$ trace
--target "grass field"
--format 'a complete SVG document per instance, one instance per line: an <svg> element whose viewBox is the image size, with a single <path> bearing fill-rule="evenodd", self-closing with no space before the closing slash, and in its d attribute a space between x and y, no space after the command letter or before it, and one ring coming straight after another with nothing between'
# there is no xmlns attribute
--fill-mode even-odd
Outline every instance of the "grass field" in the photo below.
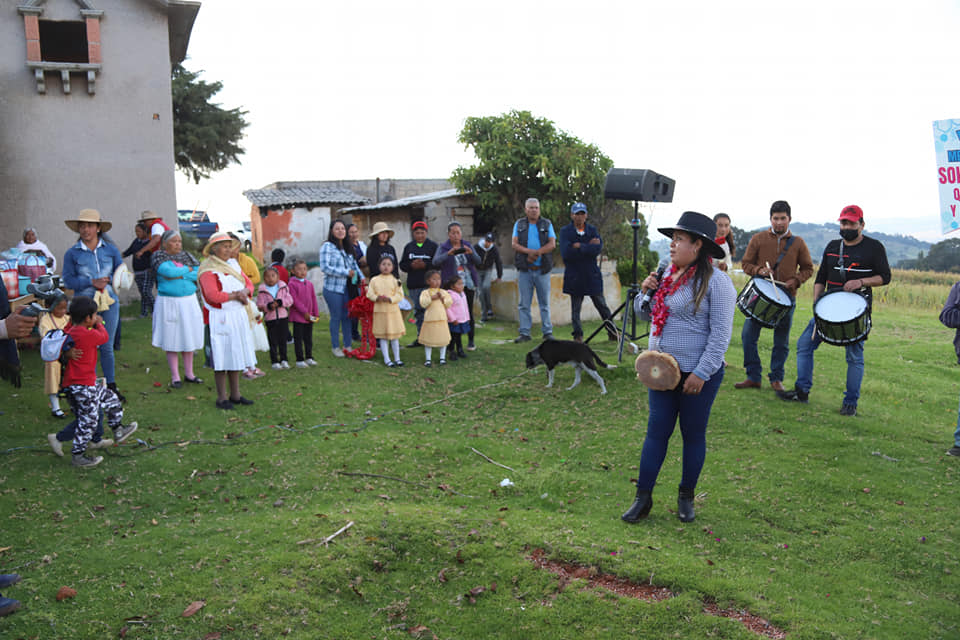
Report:
<svg viewBox="0 0 960 640"><path fill-rule="evenodd" d="M897 281L875 307L858 417L839 416L845 365L841 348L819 348L810 405L784 404L769 389L734 391L742 376L738 312L727 371L708 431L708 458L698 490L696 522L682 525L674 515L681 446L674 437L648 520L630 527L618 518L630 503L647 413L646 392L634 378L631 359L602 374L611 393L603 397L589 378L570 392L571 370L558 369L556 388L545 389L546 371L522 372L527 345L500 344L516 335L516 324L492 322L478 331L478 350L461 362L425 370L418 350L404 349L405 369L336 359L328 352L325 326L314 331L319 368L275 372L241 387L256 405L229 413L215 409L211 372L199 388L170 390L163 354L149 347L149 321L125 320L117 379L142 441L110 449L100 467L80 472L50 452L44 436L60 426L46 408L39 355L26 352L24 388L1 387L3 454L0 458L0 573L22 573L24 580L3 594L23 601L23 609L0 620L0 637L9 638L760 638L737 620L704 613L709 606L760 616L789 638L960 638L960 459L946 457L957 418L958 369L949 331L936 320L951 281ZM674 597L648 603L592 584L605 574L669 589ZM584 567L563 580L532 562L541 549L544 558ZM794 322L794 341L810 317L810 287L804 288ZM604 360L615 361L612 343L593 341ZM771 334L761 335L761 357L768 362ZM55 600L63 585L77 590L75 598ZM352 526L325 545L321 541L351 522ZM205 605L190 617L182 614L196 601ZM795 378L792 352L786 384Z"/></svg>

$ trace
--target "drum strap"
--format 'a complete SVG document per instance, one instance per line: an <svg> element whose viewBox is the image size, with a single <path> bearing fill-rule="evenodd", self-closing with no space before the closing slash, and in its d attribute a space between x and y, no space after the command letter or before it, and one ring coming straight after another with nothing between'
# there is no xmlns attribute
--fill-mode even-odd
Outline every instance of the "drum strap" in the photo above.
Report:
<svg viewBox="0 0 960 640"><path fill-rule="evenodd" d="M774 265L772 270L775 277L776 277L777 269L780 263L786 254L789 250L796 236L791 235L787 240ZM795 276L795 274L791 274L791 277Z"/></svg>

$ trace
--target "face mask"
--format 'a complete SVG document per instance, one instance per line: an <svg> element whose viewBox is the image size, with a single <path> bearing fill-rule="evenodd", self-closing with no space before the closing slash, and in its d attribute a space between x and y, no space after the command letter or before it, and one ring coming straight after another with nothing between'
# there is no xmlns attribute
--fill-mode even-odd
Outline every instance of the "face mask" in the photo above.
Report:
<svg viewBox="0 0 960 640"><path fill-rule="evenodd" d="M859 234L859 229L841 229L839 233L843 240L850 242L856 239Z"/></svg>

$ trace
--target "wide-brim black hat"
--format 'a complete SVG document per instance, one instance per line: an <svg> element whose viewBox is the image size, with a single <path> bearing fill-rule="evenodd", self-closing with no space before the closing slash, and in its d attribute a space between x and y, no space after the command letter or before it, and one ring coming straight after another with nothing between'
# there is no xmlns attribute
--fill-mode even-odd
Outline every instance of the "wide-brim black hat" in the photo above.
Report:
<svg viewBox="0 0 960 640"><path fill-rule="evenodd" d="M704 247L712 257L720 259L725 258L725 251L715 242L716 232L716 223L709 217L698 212L688 211L682 214L677 224L672 227L657 228L660 233L671 238L674 231L682 231L691 234L704 240Z"/></svg>

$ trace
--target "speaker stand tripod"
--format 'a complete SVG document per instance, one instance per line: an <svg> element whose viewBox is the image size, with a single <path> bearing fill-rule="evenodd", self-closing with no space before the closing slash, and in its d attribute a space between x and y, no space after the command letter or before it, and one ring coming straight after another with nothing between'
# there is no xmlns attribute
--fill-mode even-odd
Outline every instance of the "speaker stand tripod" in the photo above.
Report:
<svg viewBox="0 0 960 640"><path fill-rule="evenodd" d="M628 289L627 295L623 303L613 311L610 319L604 321L584 342L589 343L601 330L605 330L611 323L616 331L615 317L622 312L622 330L618 331L618 362L622 362L624 343L628 337L631 342L646 337L649 333L649 319L637 316L634 303L636 297L642 293L638 280L637 266L640 223L638 201L634 201L634 217L629 223L633 231L633 247L632 282ZM631 329L628 334L628 323Z"/></svg>

